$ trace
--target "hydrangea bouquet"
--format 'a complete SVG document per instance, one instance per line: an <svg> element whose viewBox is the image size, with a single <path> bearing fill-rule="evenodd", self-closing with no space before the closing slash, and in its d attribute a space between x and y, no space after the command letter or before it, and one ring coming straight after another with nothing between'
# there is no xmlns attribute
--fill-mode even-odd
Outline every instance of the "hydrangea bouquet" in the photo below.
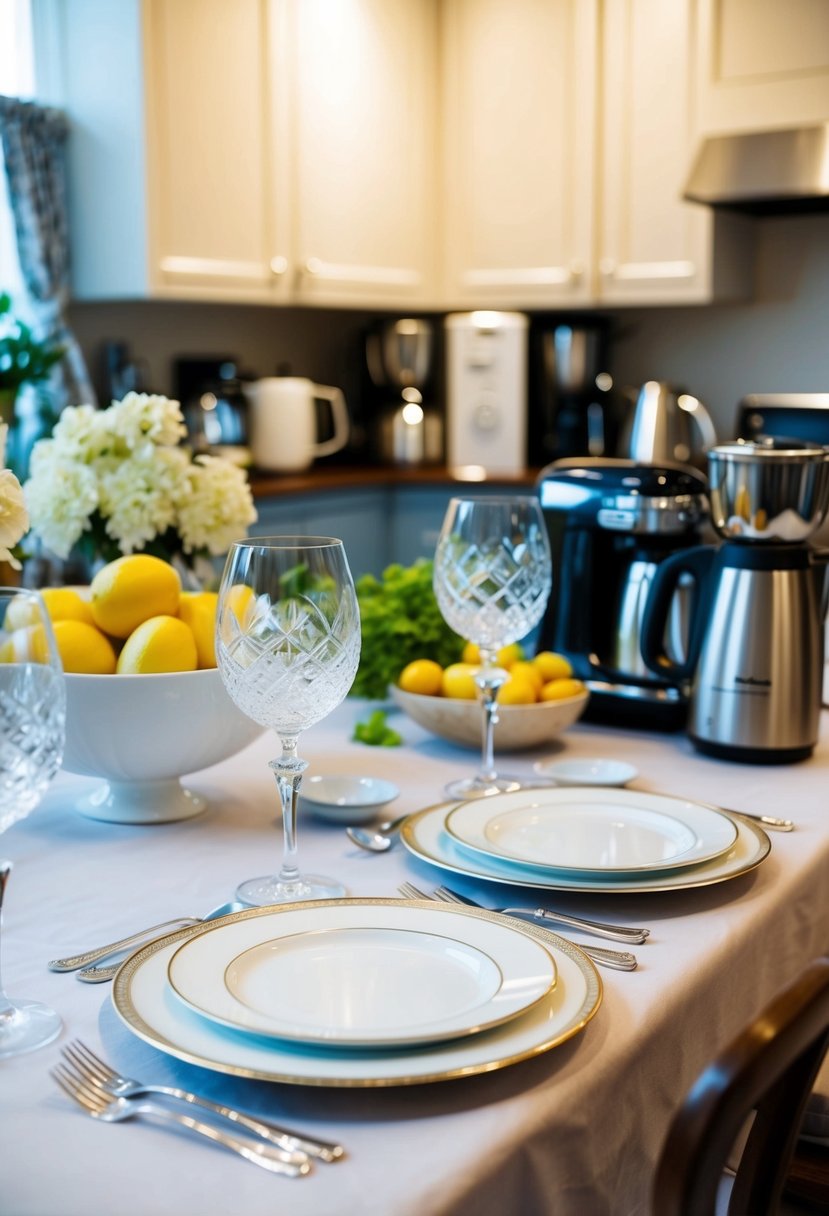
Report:
<svg viewBox="0 0 829 1216"><path fill-rule="evenodd" d="M26 532L29 526L29 519L22 488L18 479L13 472L5 467L5 452L8 429L7 424L1 424L0 429L0 563L7 563L17 570L21 569L19 560L13 551Z"/></svg>
<svg viewBox="0 0 829 1216"><path fill-rule="evenodd" d="M130 393L103 411L86 405L64 409L50 438L39 441L33 449L30 476L23 486L33 534L57 557L66 559L74 549L91 561L107 561L138 551L182 562L192 568L197 558L223 555L257 518L245 472L224 459L203 455L193 458L191 451L179 443L187 433L179 403L162 396Z"/></svg>

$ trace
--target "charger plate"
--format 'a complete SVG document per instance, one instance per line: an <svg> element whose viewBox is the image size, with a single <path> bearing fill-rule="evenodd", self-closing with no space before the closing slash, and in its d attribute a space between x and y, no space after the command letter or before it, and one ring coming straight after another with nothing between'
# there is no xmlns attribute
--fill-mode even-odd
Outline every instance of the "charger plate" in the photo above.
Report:
<svg viewBox="0 0 829 1216"><path fill-rule="evenodd" d="M547 930L522 923L520 930L544 946L553 958L558 976L556 985L527 1012L484 1033L415 1048L374 1051L336 1048L309 1048L219 1027L186 1007L171 990L167 981L167 967L178 946L200 928L179 930L154 941L129 956L114 978L111 999L119 1018L132 1033L169 1056L222 1073L290 1084L332 1087L386 1087L449 1080L497 1070L541 1054L578 1034L597 1012L602 1000L602 983L591 961L575 946ZM383 909L404 905L427 910L432 902L374 899L358 901ZM225 917L226 924L267 914L274 910L253 908ZM478 909L458 909L473 917L499 924L498 915ZM332 901L307 901L306 908L327 904Z"/></svg>
<svg viewBox="0 0 829 1216"><path fill-rule="evenodd" d="M695 865L726 853L735 844L738 832L733 819L708 805L671 796L623 789L607 791L589 787L516 791L458 805L446 815L445 828L449 835L474 852L549 870L600 878L607 875L628 876Z"/></svg>
<svg viewBox="0 0 829 1216"><path fill-rule="evenodd" d="M520 1014L542 999L556 983L556 966L548 950L504 920L496 924L453 914L451 907L432 903L428 908L337 900L311 907L290 905L255 918L210 925L178 947L168 965L168 979L175 993L194 1010L224 1026L312 1045L372 1048L413 1045L479 1033Z"/></svg>
<svg viewBox="0 0 829 1216"><path fill-rule="evenodd" d="M558 873L553 874L550 870L474 854L460 846L445 830L446 817L457 803L443 803L410 815L401 827L400 836L405 847L414 855L444 870L513 886L547 889L613 893L630 892L641 893L688 889L715 884L747 873L760 864L770 851L771 843L767 834L751 821L734 819L737 835L734 845L721 856L688 868L621 877L610 875L600 878Z"/></svg>

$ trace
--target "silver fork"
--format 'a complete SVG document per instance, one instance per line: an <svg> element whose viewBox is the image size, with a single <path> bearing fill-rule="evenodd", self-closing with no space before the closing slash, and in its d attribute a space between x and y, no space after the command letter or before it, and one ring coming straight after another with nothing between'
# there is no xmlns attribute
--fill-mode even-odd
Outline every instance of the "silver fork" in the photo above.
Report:
<svg viewBox="0 0 829 1216"><path fill-rule="evenodd" d="M110 1096L127 1098L155 1094L167 1096L210 1111L234 1125L246 1129L278 1147L288 1154L298 1154L303 1157L312 1156L328 1163L342 1159L345 1154L341 1145L302 1136L289 1130L245 1114L231 1107L213 1102L183 1089L154 1085L146 1085L118 1073L97 1056L79 1039L61 1048L64 1059L70 1062L73 1072L89 1087L95 1088Z"/></svg>
<svg viewBox="0 0 829 1216"><path fill-rule="evenodd" d="M637 968L638 964L636 957L631 952L623 952L571 942L598 964L619 970L631 971ZM429 896L409 882L400 885L398 889L404 898L431 900L437 902L478 907L484 906L468 901L462 900L440 887ZM515 913L502 913L506 915L515 915Z"/></svg>
<svg viewBox="0 0 829 1216"><path fill-rule="evenodd" d="M507 915L519 914L541 920L564 924L596 936L629 944L642 944L649 936L650 930L611 925L557 912L543 907L532 908L511 906L491 909ZM446 896L448 900L479 907L483 906L445 886L440 886L434 893L439 898Z"/></svg>
<svg viewBox="0 0 829 1216"><path fill-rule="evenodd" d="M240 1155L247 1160L271 1172L290 1177L299 1177L310 1173L310 1164L305 1154L297 1154L295 1159L281 1150L234 1135L185 1114L173 1111L149 1100L115 1097L88 1083L64 1065L58 1064L49 1072L59 1087L89 1115L104 1122L117 1122L141 1115L149 1115L161 1120L181 1125Z"/></svg>

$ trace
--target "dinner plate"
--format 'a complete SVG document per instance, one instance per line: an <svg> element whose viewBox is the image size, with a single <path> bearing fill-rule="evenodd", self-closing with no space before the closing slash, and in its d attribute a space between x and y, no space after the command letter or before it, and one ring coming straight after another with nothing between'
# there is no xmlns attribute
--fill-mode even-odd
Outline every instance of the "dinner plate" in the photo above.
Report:
<svg viewBox="0 0 829 1216"><path fill-rule="evenodd" d="M406 848L414 855L444 870L513 886L609 893L634 892L639 893L689 889L713 884L747 873L761 863L771 849L769 837L761 828L749 821L734 819L737 835L734 845L725 854L693 867L624 877L612 875L596 878L576 874L556 873L537 867L515 864L493 856L476 855L462 848L444 829L446 815L457 804L443 803L408 816L401 828L400 837Z"/></svg>
<svg viewBox="0 0 829 1216"><path fill-rule="evenodd" d="M181 943L200 928L179 930L147 944L127 959L114 978L111 999L119 1017L130 1032L169 1056L223 1073L291 1084L336 1087L383 1087L442 1081L497 1070L545 1052L578 1034L596 1014L602 999L602 984L594 966L580 950L547 930L524 924L520 930L545 946L555 961L558 980L543 998L524 1013L484 1033L403 1050L368 1051L333 1048L315 1049L223 1028L194 1013L175 996L167 981L167 965ZM255 908L232 914L228 921L255 918L271 911ZM459 909L472 916L498 923L498 915L478 909ZM377 899L360 901L388 910L402 901ZM411 907L426 908L428 901L405 901Z"/></svg>
<svg viewBox="0 0 829 1216"><path fill-rule="evenodd" d="M526 1011L548 993L556 981L555 962L542 945L504 922L492 923L460 915L446 905L432 904L426 907L337 900L270 910L258 917L212 924L180 945L170 960L167 977L175 993L195 1011L223 1025L262 1035L314 1045L373 1048L407 1046L478 1033Z"/></svg>
<svg viewBox="0 0 829 1216"><path fill-rule="evenodd" d="M446 817L445 830L468 850L548 870L594 876L632 874L686 867L722 855L732 847L738 834L734 821L720 811L692 801L652 793L622 789L602 790L591 787L518 791L458 805Z"/></svg>

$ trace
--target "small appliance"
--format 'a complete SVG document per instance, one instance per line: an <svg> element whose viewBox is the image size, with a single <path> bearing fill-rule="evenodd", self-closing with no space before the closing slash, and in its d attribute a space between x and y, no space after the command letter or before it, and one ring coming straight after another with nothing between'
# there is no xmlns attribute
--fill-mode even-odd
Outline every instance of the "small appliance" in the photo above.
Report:
<svg viewBox="0 0 829 1216"><path fill-rule="evenodd" d="M533 321L530 338L528 458L531 465L538 466L557 459L582 456L611 457L617 455L618 429L618 404L608 368L609 327L607 323L599 320L574 323Z"/></svg>
<svg viewBox="0 0 829 1216"><path fill-rule="evenodd" d="M829 507L829 455L825 448L770 440L719 445L709 452L711 523L725 544L691 548L668 559L656 572L643 621L642 654L650 669L679 682L690 682L689 734L696 747L705 754L752 763L789 763L808 758L816 744L822 691L828 550L820 551L806 543L821 525ZM687 654L682 661L667 654L662 642L667 609L679 580L684 577L694 582Z"/></svg>
<svg viewBox="0 0 829 1216"><path fill-rule="evenodd" d="M628 419L621 441L621 453L626 457L640 462L655 463L666 461L676 461L704 468L705 452L717 443L717 435L708 411L698 398L668 383L652 380L644 383L638 393L635 406Z"/></svg>
<svg viewBox="0 0 829 1216"><path fill-rule="evenodd" d="M302 377L280 376L264 378L246 385L245 391L250 407L250 433L253 462L258 469L279 472L298 472L309 468L317 457L330 455L343 449L348 441L350 424L344 395L339 388L320 385ZM330 411L333 434L329 439L320 439L317 401L326 403Z"/></svg>
<svg viewBox="0 0 829 1216"><path fill-rule="evenodd" d="M477 311L450 315L445 318L447 345L447 463L451 466L476 466L492 473L515 474L526 470L528 339L529 322L526 315L512 312Z"/></svg>
<svg viewBox="0 0 829 1216"><path fill-rule="evenodd" d="M220 456L242 467L247 467L252 463L249 442L248 407L236 362L230 357L222 359L177 359L175 366L176 393L181 405L190 443L195 452Z"/></svg>
<svg viewBox="0 0 829 1216"><path fill-rule="evenodd" d="M370 331L366 339L366 364L376 402L374 413L374 448L381 463L403 465L439 464L443 459L443 422L440 412L427 401L433 369L434 328L431 322L414 318L403 318L382 323Z"/></svg>
<svg viewBox="0 0 829 1216"><path fill-rule="evenodd" d="M541 472L538 485L553 555L553 588L540 634L539 647L565 654L592 694L584 717L629 726L673 730L684 727L688 700L680 680L645 667L639 649L642 621L649 590L659 565L679 550L698 545L707 512L706 479L700 472L679 464L641 465L627 459L558 460ZM685 655L687 602L683 587L675 595L662 640L671 655Z"/></svg>

